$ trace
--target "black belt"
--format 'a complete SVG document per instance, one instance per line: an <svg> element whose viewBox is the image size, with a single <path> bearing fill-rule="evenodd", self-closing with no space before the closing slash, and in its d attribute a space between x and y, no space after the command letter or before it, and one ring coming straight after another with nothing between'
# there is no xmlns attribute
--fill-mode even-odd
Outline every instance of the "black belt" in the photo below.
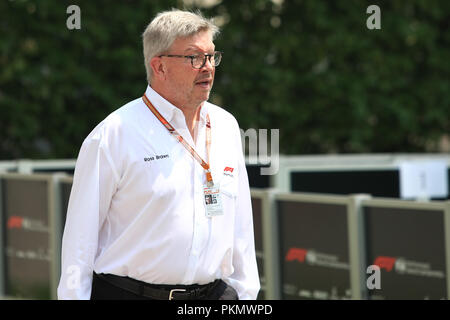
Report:
<svg viewBox="0 0 450 320"><path fill-rule="evenodd" d="M115 286L133 293L139 296L148 297L146 298L161 300L171 300L175 299L180 300L188 300L205 299L212 290L222 281L218 279L213 282L203 285L158 285L150 284L127 277L124 277L111 274L98 274L94 273L94 277L107 282Z"/></svg>

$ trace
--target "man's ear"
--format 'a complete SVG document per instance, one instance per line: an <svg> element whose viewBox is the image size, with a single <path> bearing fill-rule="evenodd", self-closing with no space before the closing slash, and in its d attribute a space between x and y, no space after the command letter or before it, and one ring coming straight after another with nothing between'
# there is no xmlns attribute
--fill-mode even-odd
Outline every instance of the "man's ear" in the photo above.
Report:
<svg viewBox="0 0 450 320"><path fill-rule="evenodd" d="M162 80L165 79L166 73L166 69L164 64L163 63L161 58L159 57L153 57L150 61L150 66L152 69L153 74L152 77L158 78Z"/></svg>

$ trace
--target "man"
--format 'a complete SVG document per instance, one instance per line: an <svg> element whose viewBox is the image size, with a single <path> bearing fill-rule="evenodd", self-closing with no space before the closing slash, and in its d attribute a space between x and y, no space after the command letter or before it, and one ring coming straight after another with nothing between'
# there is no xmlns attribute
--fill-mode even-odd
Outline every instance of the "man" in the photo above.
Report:
<svg viewBox="0 0 450 320"><path fill-rule="evenodd" d="M215 50L213 40L219 30L211 21L191 12L173 10L158 14L143 34L144 55L148 86L143 97L129 103L112 113L93 130L83 142L76 165L62 245L62 269L58 292L59 299L255 299L260 287L254 247L252 214L248 180L241 145L239 126L233 116L221 108L207 102L213 83L215 71L221 60L221 53Z"/></svg>

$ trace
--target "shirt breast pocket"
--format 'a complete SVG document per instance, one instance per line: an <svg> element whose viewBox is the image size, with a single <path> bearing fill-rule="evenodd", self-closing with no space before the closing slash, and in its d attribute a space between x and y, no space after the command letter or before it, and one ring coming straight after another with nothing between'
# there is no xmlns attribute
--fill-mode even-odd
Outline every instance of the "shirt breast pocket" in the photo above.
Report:
<svg viewBox="0 0 450 320"><path fill-rule="evenodd" d="M237 173L235 173L232 177L230 176L224 175L221 180L220 186L220 190L224 195L233 199L237 197L238 192Z"/></svg>
<svg viewBox="0 0 450 320"><path fill-rule="evenodd" d="M219 183L220 192L224 194L224 197L231 198L233 199L237 197L238 191L238 185L239 171L235 159L231 157L225 157L216 160L218 160L213 167L213 177L214 181L218 181Z"/></svg>
<svg viewBox="0 0 450 320"><path fill-rule="evenodd" d="M237 181L236 177L233 178L224 176L221 182L220 187L221 198L224 215L224 217L234 217L235 213L238 196L238 188Z"/></svg>

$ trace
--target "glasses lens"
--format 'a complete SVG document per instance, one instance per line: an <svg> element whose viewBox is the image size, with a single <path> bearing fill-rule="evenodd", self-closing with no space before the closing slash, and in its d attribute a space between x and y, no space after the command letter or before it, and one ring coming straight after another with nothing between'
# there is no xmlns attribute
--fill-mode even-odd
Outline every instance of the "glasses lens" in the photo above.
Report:
<svg viewBox="0 0 450 320"><path fill-rule="evenodd" d="M207 56L212 66L217 66L220 64L221 58L222 57L221 52L217 51L211 56L211 55L200 54L196 55L192 58L192 66L197 69L202 69L206 62L206 61Z"/></svg>
<svg viewBox="0 0 450 320"><path fill-rule="evenodd" d="M214 60L210 62L215 66L218 66L220 64L222 56L221 52L218 51L214 52L214 54L212 58Z"/></svg>
<svg viewBox="0 0 450 320"><path fill-rule="evenodd" d="M192 65L194 68L198 68L198 69L203 67L205 60L205 55L203 54L197 54L199 55L195 55L192 59Z"/></svg>

